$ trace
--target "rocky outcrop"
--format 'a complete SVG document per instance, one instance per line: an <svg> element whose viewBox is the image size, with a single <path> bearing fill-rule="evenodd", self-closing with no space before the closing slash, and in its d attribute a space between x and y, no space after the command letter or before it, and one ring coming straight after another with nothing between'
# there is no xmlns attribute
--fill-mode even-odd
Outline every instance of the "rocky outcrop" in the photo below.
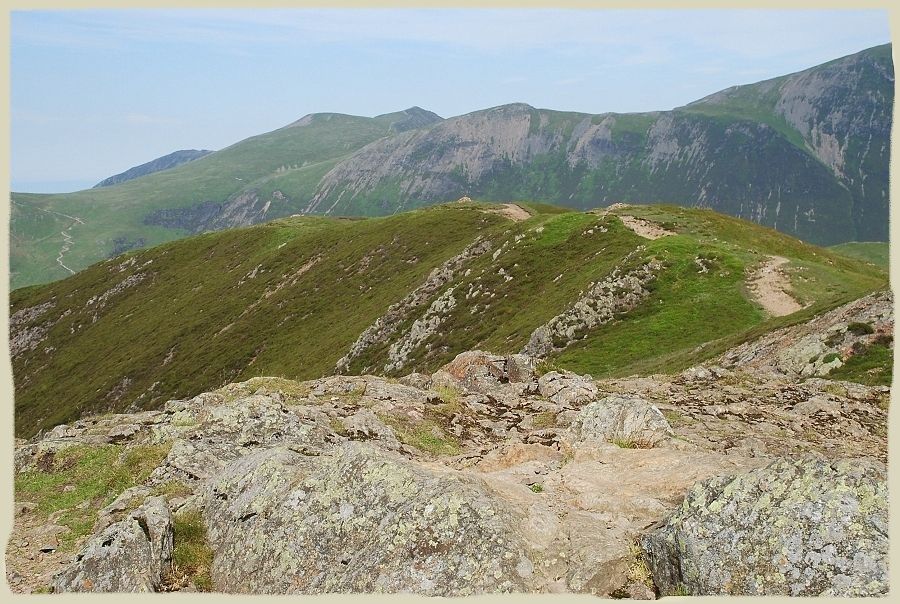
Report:
<svg viewBox="0 0 900 604"><path fill-rule="evenodd" d="M587 405L574 420L570 428L576 439L587 440L596 439L639 448L649 448L657 445L673 435L672 429L660 410L640 397L612 395Z"/></svg>
<svg viewBox="0 0 900 604"><path fill-rule="evenodd" d="M816 317L805 323L776 330L758 339L736 347L726 352L716 362L724 367L772 371L786 375L807 377L827 375L830 371L842 365L846 359L879 339L890 341L893 336L893 297L891 291L880 291L861 298Z"/></svg>
<svg viewBox="0 0 900 604"><path fill-rule="evenodd" d="M399 447L399 443L393 430L378 418L376 414L369 409L362 409L340 420L348 437L355 440L367 440L376 439L382 441L387 446L391 448L395 448Z"/></svg>
<svg viewBox="0 0 900 604"><path fill-rule="evenodd" d="M143 220L144 225L160 226L175 229L182 229L192 233L198 233L204 231L206 225L212 223L221 213L225 202L205 201L198 204L187 207L164 208L152 211L145 216Z"/></svg>
<svg viewBox="0 0 900 604"><path fill-rule="evenodd" d="M256 224L271 218L270 211L278 209L278 204L288 200L281 191L275 191L270 198L262 198L256 189L236 192L223 201L207 200L195 205L183 207L162 208L149 213L143 219L144 224L184 230L193 233L200 233L208 231ZM284 211L277 214L282 216Z"/></svg>
<svg viewBox="0 0 900 604"><path fill-rule="evenodd" d="M390 347L388 353L389 362L384 366L384 373L390 373L402 369L409 359L410 354L425 343L428 339L439 333L439 329L449 313L455 308L457 300L454 296L455 286L451 286L442 295L435 299L422 316L414 321L407 332L400 336Z"/></svg>
<svg viewBox="0 0 900 604"><path fill-rule="evenodd" d="M749 544L743 553L774 547L769 541L751 544L755 535L786 535L790 561L815 550L812 575L793 563L810 590L863 594L862 587L839 577L857 564L873 582L885 572L876 535L883 509L884 477L876 461L844 463L844 457L887 457L885 389L815 380L798 384L770 374L744 374L715 366L694 368L677 375L598 381L566 371L536 375L532 357L470 350L431 375L412 374L398 381L371 376L335 376L300 383L259 377L186 400L171 400L162 410L82 419L16 446L17 474L53 472L55 455L69 447L120 447L123 455L136 446L167 446L146 481L120 493L98 514L93 536L77 544L78 557L68 562L60 552L39 552L41 574L64 567L54 582L57 591L174 589L191 582L163 580L172 548L170 514L196 513L212 554L210 580L215 590L245 593L407 592L448 596L509 591L647 597L686 589L744 593L756 584L734 582L727 587L694 584L675 574L695 563L712 577L726 576L712 565L736 563L734 557L702 558L704 551L716 551L717 521ZM26 552L46 534L67 531L26 501L18 507L11 551ZM15 589L34 588L33 559L7 559ZM843 538L864 540L868 558L848 559L840 545ZM800 542L782 529L790 509L802 515ZM683 533L701 545L691 551L665 549ZM808 529L820 515L834 531L820 534ZM783 564L766 549L753 563ZM811 453L818 455L820 465L790 465ZM764 489L772 501L765 509L752 508ZM643 542L653 562L648 569L638 544Z"/></svg>
<svg viewBox="0 0 900 604"><path fill-rule="evenodd" d="M590 331L615 319L618 314L632 310L650 294L646 285L655 278L657 273L662 267L661 263L653 260L632 271L624 272L617 266L605 280L595 284L569 308L534 330L522 352L531 356L542 357L554 352L561 351L574 342L585 337ZM638 246L633 253L624 259L623 264L633 255L644 251L643 246Z"/></svg>
<svg viewBox="0 0 900 604"><path fill-rule="evenodd" d="M425 595L462 595L483 593L532 591L535 567L518 529L519 513L491 494L482 482L472 477L418 465L380 451L351 443L340 447L326 463L304 463L303 455L275 449L242 458L226 468L208 487L206 501L210 540L217 554L214 569L215 587L221 591L255 593L414 592Z"/></svg>
<svg viewBox="0 0 900 604"><path fill-rule="evenodd" d="M173 550L173 527L172 518L165 499L161 497L152 497L125 519L108 527L90 541L67 568L53 580L53 589L58 592L151 592L159 590L166 572L170 569Z"/></svg>
<svg viewBox="0 0 900 604"><path fill-rule="evenodd" d="M35 348L44 341L49 330L55 322L51 320L35 324L35 320L44 315L57 304L52 300L30 307L23 308L13 313L9 318L9 324L10 354L14 357Z"/></svg>
<svg viewBox="0 0 900 604"><path fill-rule="evenodd" d="M588 376L583 377L570 372L551 371L538 378L538 386L540 394L552 402L564 405L583 404L595 399L599 389Z"/></svg>
<svg viewBox="0 0 900 604"><path fill-rule="evenodd" d="M417 287L400 301L391 305L386 312L364 331L351 346L349 352L337 362L335 371L341 373L347 370L354 359L362 355L373 346L386 343L407 319L443 287L450 282L461 268L492 248L491 240L479 237L458 254L431 271L425 281ZM413 342L413 336L409 333L406 338ZM399 350L394 352L399 361ZM449 298L443 304L450 304Z"/></svg>
<svg viewBox="0 0 900 604"><path fill-rule="evenodd" d="M692 487L681 507L658 529L643 539L654 581L662 594L687 593L694 595L720 594L860 597L887 594L888 515L885 467L873 462L856 460L837 462L813 459L791 461L783 460L741 476L715 478Z"/></svg>
<svg viewBox="0 0 900 604"><path fill-rule="evenodd" d="M464 388L484 394L499 395L506 391L519 394L536 393L538 388L533 359L529 356L520 354L506 355L496 355L483 351L467 351L460 354L434 375L439 381L448 376L454 384L458 383Z"/></svg>

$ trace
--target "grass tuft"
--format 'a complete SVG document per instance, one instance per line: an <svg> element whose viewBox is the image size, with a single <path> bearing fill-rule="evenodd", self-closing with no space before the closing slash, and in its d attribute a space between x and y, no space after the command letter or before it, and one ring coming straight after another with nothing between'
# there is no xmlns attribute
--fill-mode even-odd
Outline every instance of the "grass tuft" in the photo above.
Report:
<svg viewBox="0 0 900 604"><path fill-rule="evenodd" d="M843 365L831 371L826 377L830 379L855 382L870 385L890 386L892 382L893 358L893 348L888 344L873 342L860 351L846 359Z"/></svg>
<svg viewBox="0 0 900 604"><path fill-rule="evenodd" d="M183 587L192 582L197 589L202 592L212 591L211 570L213 558L213 552L207 540L206 529L200 512L196 510L189 510L176 515L174 521L174 538L173 567L171 575L166 582L171 586L178 586Z"/></svg>
<svg viewBox="0 0 900 604"><path fill-rule="evenodd" d="M131 487L143 483L168 454L172 444L139 446L126 449L118 445L106 445L100 446L78 445L60 451L52 458L47 469L35 470L19 473L15 478L15 500L33 500L37 505L36 512L46 517L61 511L59 523L70 530L59 537L61 550L70 550L79 539L90 534L97 519L97 512L110 503L121 493Z"/></svg>

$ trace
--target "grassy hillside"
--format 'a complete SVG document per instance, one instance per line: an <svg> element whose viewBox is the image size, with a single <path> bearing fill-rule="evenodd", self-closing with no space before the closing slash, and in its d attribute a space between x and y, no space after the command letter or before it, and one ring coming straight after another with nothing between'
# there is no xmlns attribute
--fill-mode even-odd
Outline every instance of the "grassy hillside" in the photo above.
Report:
<svg viewBox="0 0 900 604"><path fill-rule="evenodd" d="M207 202L223 203L244 193L261 189L271 192L272 182L288 183L296 191L312 190L335 161L368 143L391 132L392 120L333 114L318 114L308 119L265 134L247 139L220 151L177 167L112 186L66 194L44 195L12 193L11 288L62 278L69 274L55 260L65 241L60 232L69 227L73 243L64 256L64 263L76 271L113 254L117 238L138 247L151 246L184 237L192 232L187 221L185 228L148 223L155 211L188 208ZM266 214L267 219L298 213L300 204L274 204ZM80 223L62 215L77 217Z"/></svg>
<svg viewBox="0 0 900 604"><path fill-rule="evenodd" d="M884 269L888 269L890 257L889 246L888 242L850 242L829 247L829 249L839 254L872 263Z"/></svg>
<svg viewBox="0 0 900 604"><path fill-rule="evenodd" d="M782 324L792 318L771 319L747 294L744 278L767 254L788 257L796 296L820 310L885 285L886 275L881 269L798 241L768 229L706 211L664 206L637 206L599 213L565 212L539 204L522 204L533 216L517 223L500 214L501 207L482 203L452 203L384 218L356 219L293 217L253 227L195 236L103 261L69 278L46 285L23 288L12 292L16 434L28 435L85 413L156 407L168 399L187 396L259 375L302 379L328 375L365 329L433 274L434 269L480 241L490 241L490 249L459 264L450 277L395 322L396 331L351 360L349 371L382 373L394 347L418 325L437 322L425 338L411 344L408 362L393 374L437 368L464 349L481 348L501 352L519 352L535 329L569 308L596 282L655 258L663 264L657 278L648 285L652 295L611 324L587 331L582 339L547 361L596 376L624 374L641 368L679 369L714 351L718 343ZM627 214L653 221L678 234L650 241L629 230L618 216Z"/></svg>

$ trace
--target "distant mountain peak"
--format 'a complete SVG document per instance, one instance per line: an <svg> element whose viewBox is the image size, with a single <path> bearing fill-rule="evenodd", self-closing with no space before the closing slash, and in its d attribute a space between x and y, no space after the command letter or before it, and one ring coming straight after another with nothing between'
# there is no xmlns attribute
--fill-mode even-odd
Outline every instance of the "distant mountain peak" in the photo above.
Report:
<svg viewBox="0 0 900 604"><path fill-rule="evenodd" d="M531 111L535 109L532 105L522 102L514 102L487 109L490 111Z"/></svg>
<svg viewBox="0 0 900 604"><path fill-rule="evenodd" d="M107 178L92 187L97 188L115 185L130 180L153 173L172 168L177 166L203 157L214 152L210 150L202 150L190 149L188 150L178 150L174 152L129 169L123 172Z"/></svg>
<svg viewBox="0 0 900 604"><path fill-rule="evenodd" d="M374 119L379 121L388 122L390 129L394 132L402 132L428 126L443 121L442 117L433 112L429 111L417 106L412 107L396 112L376 116Z"/></svg>
<svg viewBox="0 0 900 604"><path fill-rule="evenodd" d="M895 79L890 45L883 45L786 76L731 88L670 111L594 114L537 107L518 101L445 119L416 105L374 117L316 112L288 126L242 140L204 159L116 186L37 198L27 193L13 193L15 252L10 260L14 288L59 278L133 245L153 245L191 233L251 224L294 214L385 215L466 196L486 200L524 199L582 209L622 202L652 202L700 206L757 222L817 244L888 240L890 139ZM64 238L49 246L46 241L50 219L56 232L66 231L84 205L104 219L75 222L72 244ZM64 267L57 258L64 247Z"/></svg>

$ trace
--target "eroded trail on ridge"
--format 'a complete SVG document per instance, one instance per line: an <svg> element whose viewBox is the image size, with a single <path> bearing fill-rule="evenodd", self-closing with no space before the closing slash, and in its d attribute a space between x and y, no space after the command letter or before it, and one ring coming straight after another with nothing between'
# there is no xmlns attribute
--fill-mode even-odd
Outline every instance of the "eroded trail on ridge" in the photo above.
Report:
<svg viewBox="0 0 900 604"><path fill-rule="evenodd" d="M61 216L69 219L73 221L70 225L59 233L63 239L63 243L57 256L56 261L62 268L71 274L75 274L75 271L63 263L63 257L71 248L75 242L70 233L71 229L77 224L83 225L84 221L79 217L41 208L28 204L32 208L45 213ZM22 204L19 202L13 202Z"/></svg>
<svg viewBox="0 0 900 604"><path fill-rule="evenodd" d="M531 217L530 213L519 205L511 203L503 204L503 208L498 210L498 213L516 222L526 220Z"/></svg>
<svg viewBox="0 0 900 604"><path fill-rule="evenodd" d="M641 237L652 240L667 236L675 235L676 233L665 229L655 223L628 215L617 215L625 226Z"/></svg>
<svg viewBox="0 0 900 604"><path fill-rule="evenodd" d="M804 307L787 292L791 286L787 276L781 268L790 261L786 258L778 256L770 256L763 264L750 275L747 281L749 291L754 300L760 304L769 313L774 316L785 316L800 310Z"/></svg>

